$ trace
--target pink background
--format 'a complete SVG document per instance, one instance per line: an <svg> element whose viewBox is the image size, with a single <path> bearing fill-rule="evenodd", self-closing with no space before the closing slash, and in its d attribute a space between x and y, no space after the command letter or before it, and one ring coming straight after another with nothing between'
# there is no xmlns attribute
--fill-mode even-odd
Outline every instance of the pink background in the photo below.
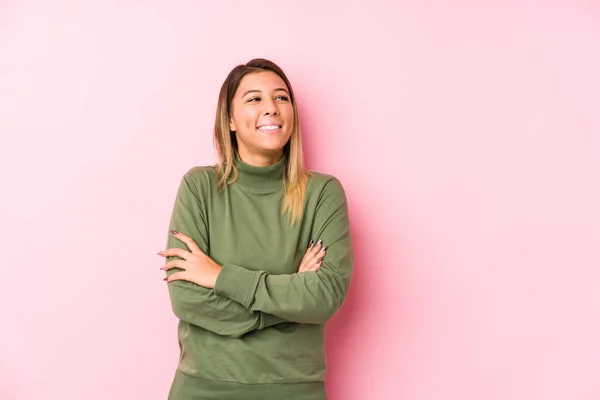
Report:
<svg viewBox="0 0 600 400"><path fill-rule="evenodd" d="M231 68L254 57L270 57L287 71L299 98L309 168L337 175L348 192L357 265L348 301L328 327L328 393L331 400L395 399L412 400L600 400L600 7L595 0L519 1L212 1L44 1L4 0L0 5L1 238L3 257L0 289L0 400L165 399L178 359L176 328L156 251L163 249L176 188L183 173L193 166L215 162L211 134L219 86Z"/></svg>

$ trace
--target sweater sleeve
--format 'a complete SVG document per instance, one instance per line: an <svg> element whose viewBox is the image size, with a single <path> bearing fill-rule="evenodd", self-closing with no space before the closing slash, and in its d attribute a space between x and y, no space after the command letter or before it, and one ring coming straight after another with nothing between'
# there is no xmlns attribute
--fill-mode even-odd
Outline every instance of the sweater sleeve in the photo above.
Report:
<svg viewBox="0 0 600 400"><path fill-rule="evenodd" d="M349 289L353 266L353 258L347 202L343 187L337 179L331 178L323 187L315 210L313 238L322 240L327 249L322 265L317 272L306 272L282 275L269 274L263 271L252 271L237 265L225 264L216 281L215 293L234 300L252 312L264 312L291 321L301 323L324 324L340 309Z"/></svg>
<svg viewBox="0 0 600 400"><path fill-rule="evenodd" d="M290 322L281 318L258 311L251 311L231 299L216 294L214 290L205 288L188 281L178 280L168 284L169 293L174 314L181 320L211 331L217 334L234 337L241 337L248 332L285 322ZM208 230L204 209L199 190L188 173L183 178L178 189L173 210L171 216L169 229L179 231L191 237L204 253L209 250ZM181 248L189 250L186 245L169 234L167 241L167 248ZM168 276L182 269L175 268L166 272ZM167 257L167 262L179 257Z"/></svg>

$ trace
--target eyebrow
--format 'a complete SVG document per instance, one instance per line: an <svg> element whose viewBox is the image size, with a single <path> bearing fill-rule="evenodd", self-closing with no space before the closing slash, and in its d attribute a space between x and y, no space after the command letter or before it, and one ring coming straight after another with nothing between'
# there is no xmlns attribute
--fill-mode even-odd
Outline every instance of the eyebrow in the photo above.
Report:
<svg viewBox="0 0 600 400"><path fill-rule="evenodd" d="M251 89L244 93L242 97L244 97L249 94L255 92L262 93L260 90L256 89ZM283 91L289 94L289 92L284 88L278 88L274 90L275 92L278 91Z"/></svg>

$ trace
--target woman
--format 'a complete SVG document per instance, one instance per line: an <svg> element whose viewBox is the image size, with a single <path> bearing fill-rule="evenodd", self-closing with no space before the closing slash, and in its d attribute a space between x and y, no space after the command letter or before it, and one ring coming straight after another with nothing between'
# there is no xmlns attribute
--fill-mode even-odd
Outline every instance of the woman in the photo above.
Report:
<svg viewBox="0 0 600 400"><path fill-rule="evenodd" d="M203 399L256 399L317 400L326 398L324 383L326 368L324 342L325 324L340 308L348 291L353 267L353 257L346 198L341 183L333 176L305 171L297 106L290 83L281 69L269 60L255 59L244 65L239 65L230 72L220 91L213 139L220 159L216 166L193 167L181 180L171 218L167 250L158 253L166 258L167 281L173 310L180 321L178 327L180 358L169 398L176 400Z"/></svg>

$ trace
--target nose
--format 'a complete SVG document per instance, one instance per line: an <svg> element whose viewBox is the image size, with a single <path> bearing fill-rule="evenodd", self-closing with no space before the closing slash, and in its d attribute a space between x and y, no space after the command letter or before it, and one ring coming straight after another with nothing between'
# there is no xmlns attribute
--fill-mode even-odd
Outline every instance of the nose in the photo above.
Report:
<svg viewBox="0 0 600 400"><path fill-rule="evenodd" d="M268 100L263 102L264 106L263 113L265 116L268 115L277 115L279 114L278 109L276 103L272 100Z"/></svg>

